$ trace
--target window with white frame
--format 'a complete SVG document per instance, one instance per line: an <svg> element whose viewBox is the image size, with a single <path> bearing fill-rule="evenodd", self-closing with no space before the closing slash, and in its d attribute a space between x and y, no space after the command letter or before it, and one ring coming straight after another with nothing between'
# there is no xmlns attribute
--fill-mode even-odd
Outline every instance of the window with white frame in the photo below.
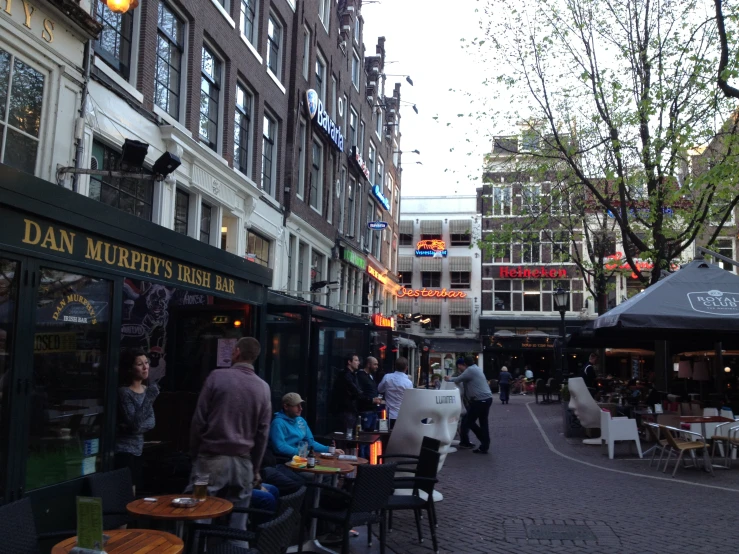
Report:
<svg viewBox="0 0 739 554"><path fill-rule="evenodd" d="M469 271L451 271L450 274L450 288L455 289L469 289L471 280L470 279L470 275L471 275Z"/></svg>
<svg viewBox="0 0 739 554"><path fill-rule="evenodd" d="M240 31L242 35L248 42L256 47L258 43L257 38L257 27L258 27L256 18L257 10L257 4L258 0L241 0L240 15Z"/></svg>
<svg viewBox="0 0 739 554"><path fill-rule="evenodd" d="M315 283L322 280L323 272L323 268L325 256L321 255L318 251L314 249L311 253L311 267L310 280L311 284Z"/></svg>
<svg viewBox="0 0 739 554"><path fill-rule="evenodd" d="M331 9L331 0L318 0L319 4L319 18L328 33L330 25Z"/></svg>
<svg viewBox="0 0 739 554"><path fill-rule="evenodd" d="M570 262L570 252L571 236L568 230L563 230L561 231L554 231L550 232L550 236L552 245L552 262L559 263Z"/></svg>
<svg viewBox="0 0 739 554"><path fill-rule="evenodd" d="M177 120L180 115L180 91L182 75L182 61L184 49L184 23L169 7L166 3L160 1L158 9L157 40L155 75L154 103Z"/></svg>
<svg viewBox="0 0 739 554"><path fill-rule="evenodd" d="M352 59L351 74L352 82L356 90L359 91L360 77L360 59L358 54L354 50L352 53Z"/></svg>
<svg viewBox="0 0 739 554"><path fill-rule="evenodd" d="M389 212L391 216L393 213L394 202L393 201L393 189L391 181L391 177L388 173L387 177L388 181L388 195L389 207L390 205Z"/></svg>
<svg viewBox="0 0 739 554"><path fill-rule="evenodd" d="M511 185L505 185L499 186L497 185L492 187L492 211L491 215L496 216L506 216L511 215Z"/></svg>
<svg viewBox="0 0 739 554"><path fill-rule="evenodd" d="M249 171L249 163L251 159L251 129L253 98L252 94L244 87L240 84L237 84L236 91L236 96L234 138L234 166L245 175L250 176Z"/></svg>
<svg viewBox="0 0 739 554"><path fill-rule="evenodd" d="M181 234L186 235L188 234L190 199L190 195L186 192L179 188L176 189L175 203L174 226L174 231Z"/></svg>
<svg viewBox="0 0 739 554"><path fill-rule="evenodd" d="M265 267L270 267L269 263L270 259L270 249L271 241L253 230L249 230L247 233L247 255L253 256L255 262Z"/></svg>
<svg viewBox="0 0 739 554"><path fill-rule="evenodd" d="M526 232L517 234L521 250L521 263L539 263L541 259L540 253L541 247L539 232Z"/></svg>
<svg viewBox="0 0 739 554"><path fill-rule="evenodd" d="M371 233L375 234L374 255L378 260L382 262L382 245L386 230L378 231L374 231ZM382 215L379 209L374 212L375 221L382 221Z"/></svg>
<svg viewBox="0 0 739 554"><path fill-rule="evenodd" d="M334 152L330 149L328 151L328 163L326 167L327 177L326 181L327 185L325 191L321 193L322 198L324 195L327 201L326 210L326 219L328 223L332 223L333 219L333 212L334 206L333 202L334 194L333 194L335 183L335 169L336 165Z"/></svg>
<svg viewBox="0 0 739 554"><path fill-rule="evenodd" d="M9 52L0 49L0 162L30 174L35 174L39 147L45 83L44 75Z"/></svg>
<svg viewBox="0 0 739 554"><path fill-rule="evenodd" d="M262 162L260 187L269 195L273 195L273 187L275 171L275 165L277 150L277 122L270 116L265 114L263 121Z"/></svg>
<svg viewBox="0 0 739 554"><path fill-rule="evenodd" d="M347 170L345 166L341 166L339 174L339 198L340 202L339 211L339 232L343 234L345 226L345 216L346 204L344 200L345 199L346 181L346 176Z"/></svg>
<svg viewBox="0 0 739 554"><path fill-rule="evenodd" d="M375 132L381 143L382 140L382 129L383 117L383 113L380 109L376 114L376 121Z"/></svg>
<svg viewBox="0 0 739 554"><path fill-rule="evenodd" d="M525 280L523 283L523 311L541 311L541 281L537 280Z"/></svg>
<svg viewBox="0 0 739 554"><path fill-rule="evenodd" d="M207 244L211 244L211 236L214 212L213 208L207 204L201 202L201 214L200 221L199 240Z"/></svg>
<svg viewBox="0 0 739 554"><path fill-rule="evenodd" d="M309 188L309 205L321 213L322 202L323 180L323 148L321 142L314 138L312 142L311 173Z"/></svg>
<svg viewBox="0 0 739 554"><path fill-rule="evenodd" d="M304 281L305 261L307 254L307 246L304 242L299 242L298 253L298 265L297 284L296 291L304 291Z"/></svg>
<svg viewBox="0 0 739 554"><path fill-rule="evenodd" d="M310 30L304 26L303 56L303 64L302 73L305 80L309 80L310 54L310 50L311 34Z"/></svg>
<svg viewBox="0 0 739 554"><path fill-rule="evenodd" d="M379 186L381 191L385 190L384 189L384 163L382 159L378 157L377 164L376 178L374 184Z"/></svg>
<svg viewBox="0 0 739 554"><path fill-rule="evenodd" d="M399 190L396 186L395 189L395 207L396 205L395 214L395 222L397 223L399 219L400 211L399 202L400 204L400 197Z"/></svg>
<svg viewBox="0 0 739 554"><path fill-rule="evenodd" d="M370 142L368 154L367 167L369 174L370 183L371 185L374 178L375 173L376 157L376 150L373 143Z"/></svg>
<svg viewBox="0 0 739 554"><path fill-rule="evenodd" d="M326 105L326 87L327 89L326 75L327 65L320 51L317 51L315 69L315 80L314 87L321 101Z"/></svg>
<svg viewBox="0 0 739 554"><path fill-rule="evenodd" d="M522 212L525 215L539 215L541 212L542 197L541 199L541 185L537 184L526 184L521 186Z"/></svg>
<svg viewBox="0 0 739 554"><path fill-rule="evenodd" d="M354 41L356 44L360 44L360 36L361 26L359 14L358 13L355 17L354 22L354 32L353 37Z"/></svg>
<svg viewBox="0 0 739 554"><path fill-rule="evenodd" d="M492 263L511 263L512 258L511 253L511 246L510 239L507 237L505 232L495 232L491 234L490 247Z"/></svg>
<svg viewBox="0 0 739 554"><path fill-rule="evenodd" d="M708 249L715 251L716 253L734 260L734 239L731 237L718 237ZM718 264L721 267L728 271L732 272L736 271L733 265L717 258L714 263Z"/></svg>
<svg viewBox="0 0 739 554"><path fill-rule="evenodd" d="M365 237L365 245L369 251L369 252L373 253L373 245L375 238L375 233L370 229L368 224L372 221L372 219L374 212L374 206L372 201L368 201L367 208L365 214L365 223L364 227Z"/></svg>
<svg viewBox="0 0 739 554"><path fill-rule="evenodd" d="M332 117L338 121L337 100L338 102L337 87L337 79L333 74L331 77L331 113Z"/></svg>
<svg viewBox="0 0 739 554"><path fill-rule="evenodd" d="M202 50L201 73L201 94L200 107L199 130L200 140L213 150L217 152L218 146L221 76L221 63L207 47L203 46Z"/></svg>
<svg viewBox="0 0 739 554"><path fill-rule="evenodd" d="M354 232L356 225L356 212L354 200L354 196L356 193L357 183L354 177L350 177L347 192L347 205L348 219L347 236L355 236Z"/></svg>
<svg viewBox="0 0 739 554"><path fill-rule="evenodd" d="M359 150L362 154L364 152L365 140L365 125L364 121L360 121L357 142Z"/></svg>
<svg viewBox="0 0 739 554"><path fill-rule="evenodd" d="M470 329L471 316L469 315L450 315L450 325L452 329Z"/></svg>
<svg viewBox="0 0 739 554"><path fill-rule="evenodd" d="M569 194L566 185L556 186L551 184L549 199L551 207L551 213L554 215L561 215L569 213Z"/></svg>
<svg viewBox="0 0 739 554"><path fill-rule="evenodd" d="M267 67L278 80L281 80L282 58L282 27L275 16L270 14L268 25L268 38L267 61Z"/></svg>
<svg viewBox="0 0 739 554"><path fill-rule="evenodd" d="M356 112L352 107L350 111L349 122L349 142L350 146L358 146L357 137L357 121L358 117ZM360 150L360 156L362 153Z"/></svg>
<svg viewBox="0 0 739 554"><path fill-rule="evenodd" d="M298 169L298 174L297 183L298 187L296 192L298 197L302 199L304 197L305 187L305 176L306 154L306 144L307 128L306 121L301 118L299 126Z"/></svg>
<svg viewBox="0 0 739 554"><path fill-rule="evenodd" d="M94 49L96 54L126 80L130 78L131 50L133 38L133 9L122 14L111 12L104 0L95 0L95 15L98 22L102 24L102 29L94 44Z"/></svg>

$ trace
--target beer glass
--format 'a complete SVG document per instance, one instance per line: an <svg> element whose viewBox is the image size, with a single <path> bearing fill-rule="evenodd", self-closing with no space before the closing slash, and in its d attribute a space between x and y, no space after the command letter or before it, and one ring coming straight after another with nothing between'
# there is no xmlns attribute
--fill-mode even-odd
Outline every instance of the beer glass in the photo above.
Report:
<svg viewBox="0 0 739 554"><path fill-rule="evenodd" d="M207 498L207 489L209 482L209 474L200 474L195 476L194 482L193 493L194 498L202 502Z"/></svg>

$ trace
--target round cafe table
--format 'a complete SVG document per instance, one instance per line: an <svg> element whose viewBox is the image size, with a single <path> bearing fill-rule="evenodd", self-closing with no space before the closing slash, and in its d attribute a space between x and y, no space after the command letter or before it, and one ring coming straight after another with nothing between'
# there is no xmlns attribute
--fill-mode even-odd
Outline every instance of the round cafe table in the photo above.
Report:
<svg viewBox="0 0 739 554"><path fill-rule="evenodd" d="M153 496L149 498L155 498L157 502L149 502L142 499L138 499L131 502L126 506L128 512L139 517L175 522L177 536L181 538L183 534L185 521L216 518L229 514L233 509L233 505L230 501L217 497L209 496L203 501L191 508L178 507L172 506L172 500L176 498L191 497L193 495L181 494L170 494L172 495Z"/></svg>
<svg viewBox="0 0 739 554"><path fill-rule="evenodd" d="M171 534L162 531L141 529L117 529L103 532L110 537L104 548L107 554L179 554L183 552L184 545L181 539ZM55 545L52 549L51 554L67 554L77 545L77 537L72 537Z"/></svg>

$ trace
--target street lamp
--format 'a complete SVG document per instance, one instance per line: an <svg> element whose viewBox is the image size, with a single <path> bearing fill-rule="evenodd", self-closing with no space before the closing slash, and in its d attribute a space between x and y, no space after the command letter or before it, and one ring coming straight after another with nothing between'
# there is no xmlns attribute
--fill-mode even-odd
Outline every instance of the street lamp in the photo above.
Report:
<svg viewBox="0 0 739 554"><path fill-rule="evenodd" d="M561 320L560 331L561 337L560 358L558 366L562 378L568 378L567 361L565 354L566 335L565 322L565 314L568 308L570 291L558 287L553 294L553 299L556 310L560 312Z"/></svg>

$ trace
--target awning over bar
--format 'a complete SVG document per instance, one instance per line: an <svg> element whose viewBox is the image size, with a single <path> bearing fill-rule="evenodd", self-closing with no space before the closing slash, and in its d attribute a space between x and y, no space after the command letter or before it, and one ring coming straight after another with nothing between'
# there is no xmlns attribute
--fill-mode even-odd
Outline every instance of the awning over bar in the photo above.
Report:
<svg viewBox="0 0 739 554"><path fill-rule="evenodd" d="M414 223L413 220L401 220L399 226L399 234L406 234L413 235L413 227Z"/></svg>
<svg viewBox="0 0 739 554"><path fill-rule="evenodd" d="M468 256L453 256L449 258L449 270L456 272L471 272L471 258Z"/></svg>
<svg viewBox="0 0 739 554"><path fill-rule="evenodd" d="M427 300L420 300L419 304L420 308L419 311L424 315L441 315L441 305L442 301L441 299L431 300L425 299Z"/></svg>
<svg viewBox="0 0 739 554"><path fill-rule="evenodd" d="M421 228L421 235L442 235L442 228L443 220L423 220L420 222Z"/></svg>
<svg viewBox="0 0 739 554"><path fill-rule="evenodd" d="M423 272L442 272L442 258L427 258L420 258L420 270Z"/></svg>
<svg viewBox="0 0 739 554"><path fill-rule="evenodd" d="M449 299L449 315L471 315L472 311L472 298L465 298L463 299Z"/></svg>
<svg viewBox="0 0 739 554"><path fill-rule="evenodd" d="M450 234L460 234L471 233L472 220L468 219L462 220L449 220L449 230Z"/></svg>
<svg viewBox="0 0 739 554"><path fill-rule="evenodd" d="M407 256L398 256L398 272L412 272L413 268L413 257Z"/></svg>

